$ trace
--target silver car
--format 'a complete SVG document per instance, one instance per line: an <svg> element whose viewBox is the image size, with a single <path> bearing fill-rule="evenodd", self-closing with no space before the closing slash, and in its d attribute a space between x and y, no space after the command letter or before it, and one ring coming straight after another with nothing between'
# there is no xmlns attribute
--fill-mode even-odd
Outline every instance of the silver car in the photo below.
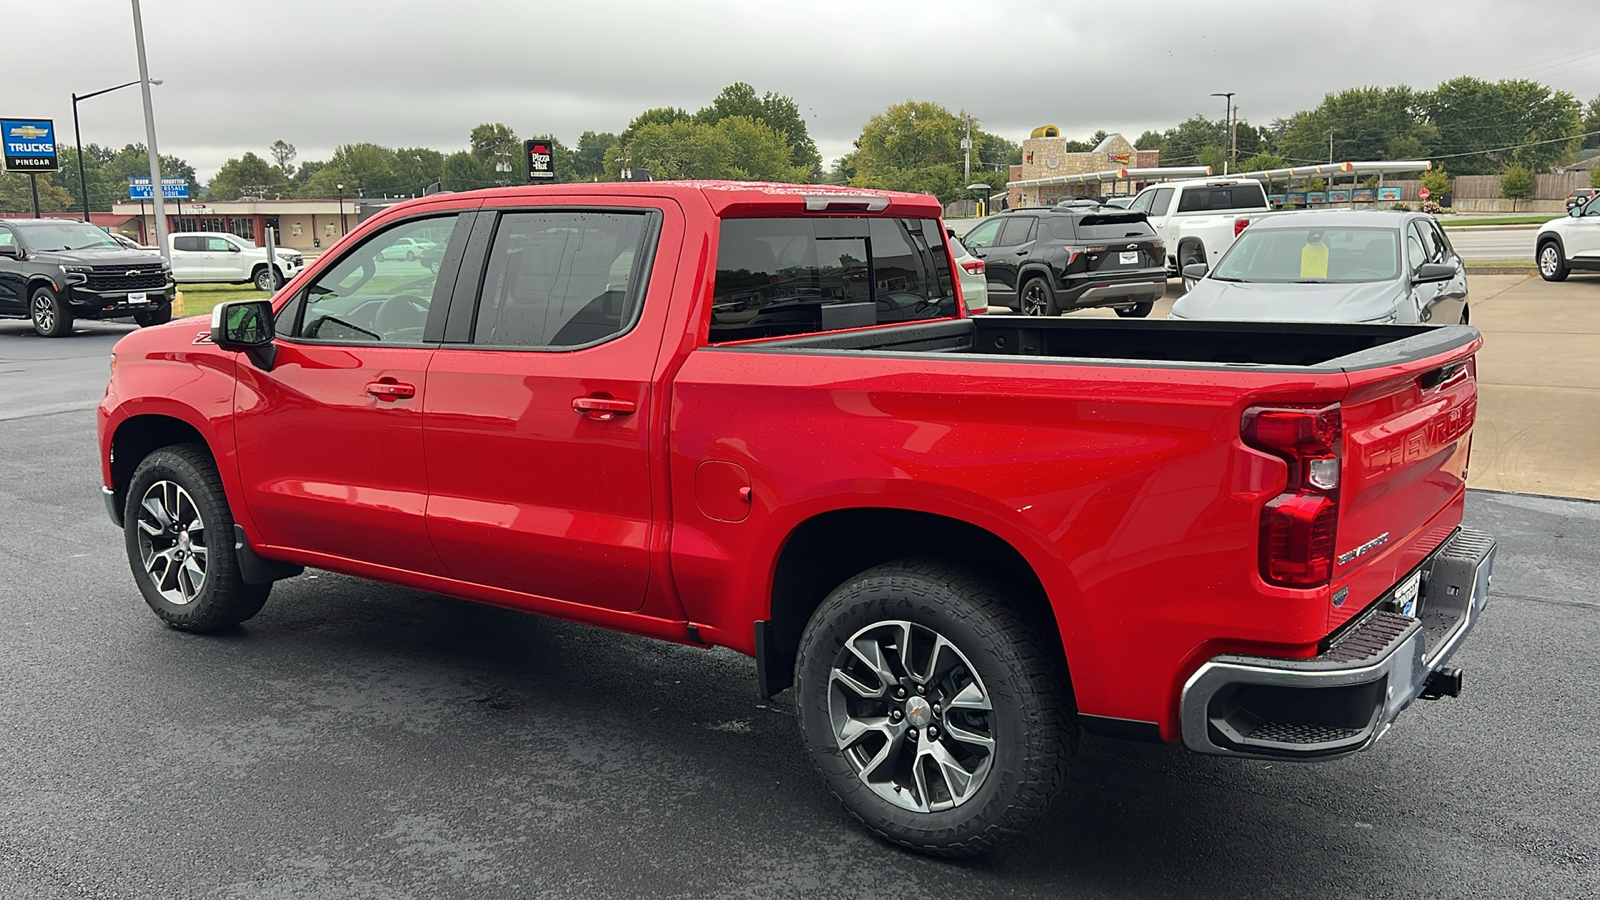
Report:
<svg viewBox="0 0 1600 900"><path fill-rule="evenodd" d="M1193 289L1175 303L1169 317L1179 319L1425 324L1466 324L1469 320L1465 267L1434 219L1429 215L1396 211L1315 210L1280 213L1253 221L1211 271L1201 262L1184 268L1185 279L1198 278Z"/></svg>

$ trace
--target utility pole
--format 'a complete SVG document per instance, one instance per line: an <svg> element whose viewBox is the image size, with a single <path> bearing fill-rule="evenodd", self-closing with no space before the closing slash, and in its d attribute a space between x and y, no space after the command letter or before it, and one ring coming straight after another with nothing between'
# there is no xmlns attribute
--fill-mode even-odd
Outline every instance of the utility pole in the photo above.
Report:
<svg viewBox="0 0 1600 900"><path fill-rule="evenodd" d="M1233 112L1232 99L1236 92L1217 92L1210 95L1214 97L1219 96L1225 97L1225 126L1229 128L1230 136L1234 132L1232 125L1234 116ZM1229 157L1225 147L1224 174L1229 174ZM1231 140L1233 148L1233 154L1236 158L1236 140Z"/></svg>
<svg viewBox="0 0 1600 900"><path fill-rule="evenodd" d="M965 123L965 136L961 143L962 148L964 152L964 182L971 182L971 150L972 146L971 133L971 117L963 112L963 116Z"/></svg>
<svg viewBox="0 0 1600 900"><path fill-rule="evenodd" d="M147 147L152 187L152 202L155 221L156 244L162 257L170 262L170 253L167 243L168 228L165 216L159 154L157 145L151 93L151 83L149 78L139 0L131 0L140 82L147 135Z"/></svg>
<svg viewBox="0 0 1600 900"><path fill-rule="evenodd" d="M1328 162L1331 164L1334 160L1334 129L1329 129L1329 155Z"/></svg>

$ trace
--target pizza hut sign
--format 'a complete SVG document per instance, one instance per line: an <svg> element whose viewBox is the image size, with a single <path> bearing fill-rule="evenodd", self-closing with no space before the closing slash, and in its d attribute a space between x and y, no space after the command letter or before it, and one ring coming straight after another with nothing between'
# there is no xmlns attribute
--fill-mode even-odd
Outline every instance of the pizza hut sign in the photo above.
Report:
<svg viewBox="0 0 1600 900"><path fill-rule="evenodd" d="M553 143L545 138L525 141L525 155L528 180L532 183L547 183L556 181L556 174L553 163Z"/></svg>

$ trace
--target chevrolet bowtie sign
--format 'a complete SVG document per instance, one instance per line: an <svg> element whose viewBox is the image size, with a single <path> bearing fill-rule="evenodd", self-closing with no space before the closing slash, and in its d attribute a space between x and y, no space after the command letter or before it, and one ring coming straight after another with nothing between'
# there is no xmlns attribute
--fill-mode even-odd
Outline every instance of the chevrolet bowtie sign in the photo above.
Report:
<svg viewBox="0 0 1600 900"><path fill-rule="evenodd" d="M59 168L52 120L40 120L0 119L0 141L3 141L4 170L10 172L53 172Z"/></svg>

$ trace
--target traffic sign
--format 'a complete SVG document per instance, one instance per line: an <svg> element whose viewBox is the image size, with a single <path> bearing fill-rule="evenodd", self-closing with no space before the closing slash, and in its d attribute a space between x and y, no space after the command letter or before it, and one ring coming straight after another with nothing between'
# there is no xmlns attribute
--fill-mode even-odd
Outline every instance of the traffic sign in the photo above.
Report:
<svg viewBox="0 0 1600 900"><path fill-rule="evenodd" d="M189 195L187 179L182 178L162 178L162 193L163 199L187 199ZM153 194L150 177L128 177L129 200L148 200L153 199Z"/></svg>
<svg viewBox="0 0 1600 900"><path fill-rule="evenodd" d="M1431 194L1430 190L1424 186L1418 191L1419 198L1425 200L1429 198Z"/></svg>
<svg viewBox="0 0 1600 900"><path fill-rule="evenodd" d="M51 172L59 170L52 120L22 119L0 119L0 138L3 142L4 170L10 172Z"/></svg>

